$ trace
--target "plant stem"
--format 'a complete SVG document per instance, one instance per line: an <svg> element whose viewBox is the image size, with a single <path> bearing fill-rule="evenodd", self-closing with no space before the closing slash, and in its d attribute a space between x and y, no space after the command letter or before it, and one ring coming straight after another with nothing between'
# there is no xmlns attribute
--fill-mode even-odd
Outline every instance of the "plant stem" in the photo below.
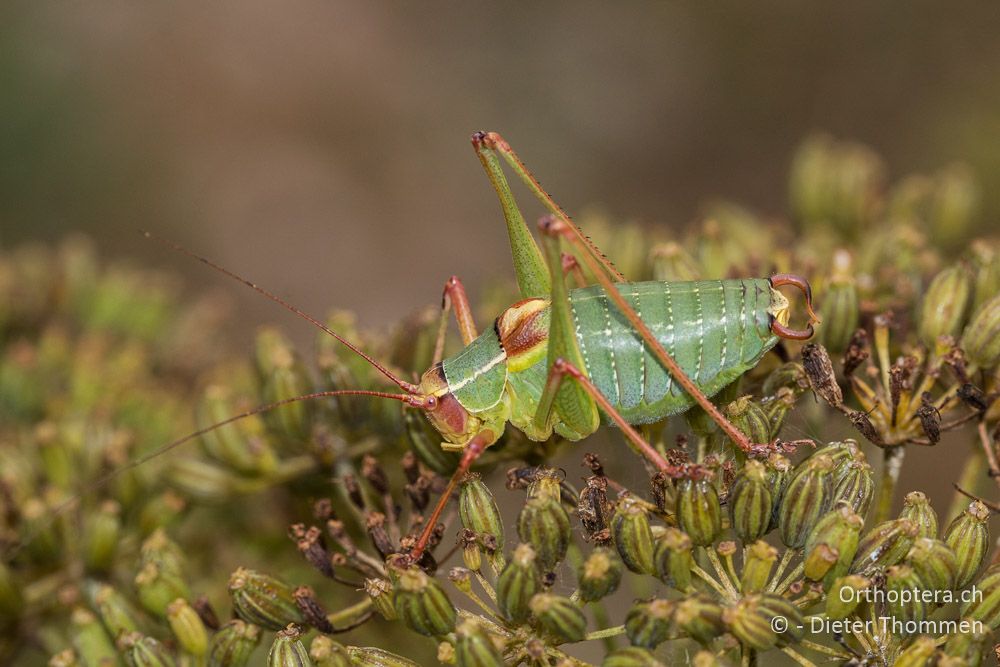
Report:
<svg viewBox="0 0 1000 667"><path fill-rule="evenodd" d="M609 616L606 606L602 599L591 603L594 619L597 625L602 626L606 626L609 621ZM605 653L610 653L618 648L618 643L616 640L617 635L606 635L602 640L604 647Z"/></svg>
<svg viewBox="0 0 1000 667"><path fill-rule="evenodd" d="M982 450L977 448L970 451L962 468L957 484L961 488L974 494L978 492L978 487L986 471L986 459ZM968 502L967 497L956 490L945 518L954 517L961 513Z"/></svg>
<svg viewBox="0 0 1000 667"><path fill-rule="evenodd" d="M768 592L774 592L777 587L784 572L795 553L795 549L787 549L784 553L777 569L772 576L770 584L768 588Z"/></svg>
<svg viewBox="0 0 1000 667"><path fill-rule="evenodd" d="M805 667L816 667L815 663L809 660L800 654L796 652L791 649L786 647L781 650L792 658L796 662L801 665Z"/></svg>
<svg viewBox="0 0 1000 667"><path fill-rule="evenodd" d="M372 598L366 598L351 606L327 615L327 618L334 627L339 627L345 624L345 620L348 624L370 610L372 606Z"/></svg>
<svg viewBox="0 0 1000 667"><path fill-rule="evenodd" d="M994 443L987 430L985 421L980 421L977 429L984 455L989 466L990 475L1000 487L1000 465L998 462Z"/></svg>
<svg viewBox="0 0 1000 667"><path fill-rule="evenodd" d="M852 656L845 652L808 640L802 640L799 645L817 652L832 656L844 660L850 660Z"/></svg>
<svg viewBox="0 0 1000 667"><path fill-rule="evenodd" d="M706 555L721 583L726 590L729 598L733 600L738 600L740 596L726 572L715 551L710 545L705 550Z"/></svg>
<svg viewBox="0 0 1000 667"><path fill-rule="evenodd" d="M692 567L692 572L707 583L711 587L720 595L727 598L729 597L729 593L710 575L698 566L696 565Z"/></svg>
<svg viewBox="0 0 1000 667"><path fill-rule="evenodd" d="M804 571L804 562L800 562L788 575L776 589L775 591L778 595L782 595L791 585Z"/></svg>
<svg viewBox="0 0 1000 667"><path fill-rule="evenodd" d="M595 631L585 634L584 641L594 640L595 639L602 639L619 635L625 632L625 625L620 625Z"/></svg>
<svg viewBox="0 0 1000 667"><path fill-rule="evenodd" d="M877 524L888 519L891 513L894 500L896 487L900 474L905 452L904 446L885 447L881 478L879 482L878 498L873 522Z"/></svg>

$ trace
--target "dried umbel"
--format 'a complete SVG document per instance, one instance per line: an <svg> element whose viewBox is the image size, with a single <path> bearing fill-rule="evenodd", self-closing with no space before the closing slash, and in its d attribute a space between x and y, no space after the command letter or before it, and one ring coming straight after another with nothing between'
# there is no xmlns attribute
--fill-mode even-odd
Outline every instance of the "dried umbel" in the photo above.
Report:
<svg viewBox="0 0 1000 667"><path fill-rule="evenodd" d="M362 666L580 664L579 656L609 666L770 664L780 652L800 664L981 663L991 651L988 630L1000 624L987 516L993 510L1000 386L996 373L1000 246L988 238L967 244L952 231L973 229L977 195L971 175L957 168L888 185L879 159L863 148L822 138L807 145L795 160L791 185L793 225L775 224L734 203L712 205L686 238L600 218L583 223L631 279L682 279L806 271L822 315L813 344L786 341L749 373L714 394L713 402L755 446L743 452L700 410L687 411L688 420L640 427L662 460L644 475L616 441L601 447L604 460L560 443L531 443L513 427L477 463L476 472L457 480L456 502L431 513L463 451L447 451L423 414L390 403L343 396L289 403L206 432L184 450L123 469L173 438L274 400L311 390L386 389L380 374L324 333L311 353L275 326L259 330L252 355L240 351L218 364L223 346L213 301L179 309L166 282L129 268L103 269L79 243L49 250L0 251L0 546L17 552L0 563L0 663L49 650L53 666L108 663L246 665ZM432 309L402 320L392 332L361 331L350 314L334 313L325 322L406 379L432 366L441 314ZM988 632L903 636L803 634L798 627L818 615L857 622L884 613L907 619L980 620ZM949 509L900 484L905 451L933 446L922 460L938 466L971 452L959 478L961 503ZM985 595L963 605L868 603L870 597L892 592L971 588ZM735 331L705 348L704 363L741 347ZM114 470L116 476L86 492L57 517L52 513L88 482ZM482 330L512 299L497 296L478 319ZM735 327L741 316L724 301L719 314ZM517 460L505 485L493 468ZM565 469L549 468L556 450ZM279 546L285 527L292 545Z"/></svg>

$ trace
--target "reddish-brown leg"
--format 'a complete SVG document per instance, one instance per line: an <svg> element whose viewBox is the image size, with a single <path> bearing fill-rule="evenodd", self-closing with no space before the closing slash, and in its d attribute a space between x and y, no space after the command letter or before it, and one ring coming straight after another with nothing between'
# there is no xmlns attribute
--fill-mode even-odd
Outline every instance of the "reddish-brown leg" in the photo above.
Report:
<svg viewBox="0 0 1000 667"><path fill-rule="evenodd" d="M561 255L562 268L564 276L572 275L577 287L586 287L587 283L580 264L572 254L563 252Z"/></svg>
<svg viewBox="0 0 1000 667"><path fill-rule="evenodd" d="M466 444L457 468L450 479L447 486L426 523L413 549L410 553L410 560L414 563L419 562L433 534L434 529L458 484L469 471L474 463L490 444L496 440L496 436L490 431L486 430L479 433Z"/></svg>
<svg viewBox="0 0 1000 667"><path fill-rule="evenodd" d="M580 242L575 231L559 218L554 216L547 216L538 223L542 233L554 237L562 237L575 245L580 251L579 256L592 272L605 291L643 339L653 353L679 384L740 448L747 452L754 450L754 444L727 419L677 363L638 315L604 272L600 263L588 250L588 246Z"/></svg>
<svg viewBox="0 0 1000 667"><path fill-rule="evenodd" d="M550 370L543 393L543 397L554 396L567 376L578 382L594 400L602 411L606 414L617 424L624 434L648 461L658 470L672 477L680 476L689 472L689 467L673 466L616 410L608 400L590 380L585 373L564 359L558 357ZM542 399L538 409L551 411L554 401ZM547 421L549 415L543 415L543 421Z"/></svg>
<svg viewBox="0 0 1000 667"><path fill-rule="evenodd" d="M468 346L478 335L471 308L465 289L460 280L457 276L452 276L445 284L443 292L441 317L437 335L433 360L435 364L443 360L444 346L446 337L449 312L453 309L463 343Z"/></svg>
<svg viewBox="0 0 1000 667"><path fill-rule="evenodd" d="M596 259L600 268L599 272L618 282L625 282L626 279L600 250L572 221L569 216L544 189L539 181L526 166L506 140L496 132L477 132L472 139L475 150L480 154L484 151L492 151L501 155L510 167L553 215L565 224L577 243L585 249L587 253Z"/></svg>

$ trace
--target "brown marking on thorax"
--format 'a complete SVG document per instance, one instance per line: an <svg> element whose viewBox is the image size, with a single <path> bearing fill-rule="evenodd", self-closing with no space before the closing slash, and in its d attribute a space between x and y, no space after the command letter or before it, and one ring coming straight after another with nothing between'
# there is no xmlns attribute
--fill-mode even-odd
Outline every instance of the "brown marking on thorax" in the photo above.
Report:
<svg viewBox="0 0 1000 667"><path fill-rule="evenodd" d="M530 356L546 343L548 336L548 327L543 315L550 304L546 299L534 298L520 301L506 309L495 321L495 329L509 361Z"/></svg>

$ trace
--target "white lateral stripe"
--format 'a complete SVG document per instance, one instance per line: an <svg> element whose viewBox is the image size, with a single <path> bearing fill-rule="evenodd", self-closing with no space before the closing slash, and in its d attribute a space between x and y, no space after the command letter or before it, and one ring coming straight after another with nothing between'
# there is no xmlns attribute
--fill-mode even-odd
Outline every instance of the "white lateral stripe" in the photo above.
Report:
<svg viewBox="0 0 1000 667"><path fill-rule="evenodd" d="M453 385L449 382L449 391L453 392L459 390L469 383L475 381L479 377L493 368L506 360L506 352L501 352L484 367L482 369L478 369L470 376Z"/></svg>

